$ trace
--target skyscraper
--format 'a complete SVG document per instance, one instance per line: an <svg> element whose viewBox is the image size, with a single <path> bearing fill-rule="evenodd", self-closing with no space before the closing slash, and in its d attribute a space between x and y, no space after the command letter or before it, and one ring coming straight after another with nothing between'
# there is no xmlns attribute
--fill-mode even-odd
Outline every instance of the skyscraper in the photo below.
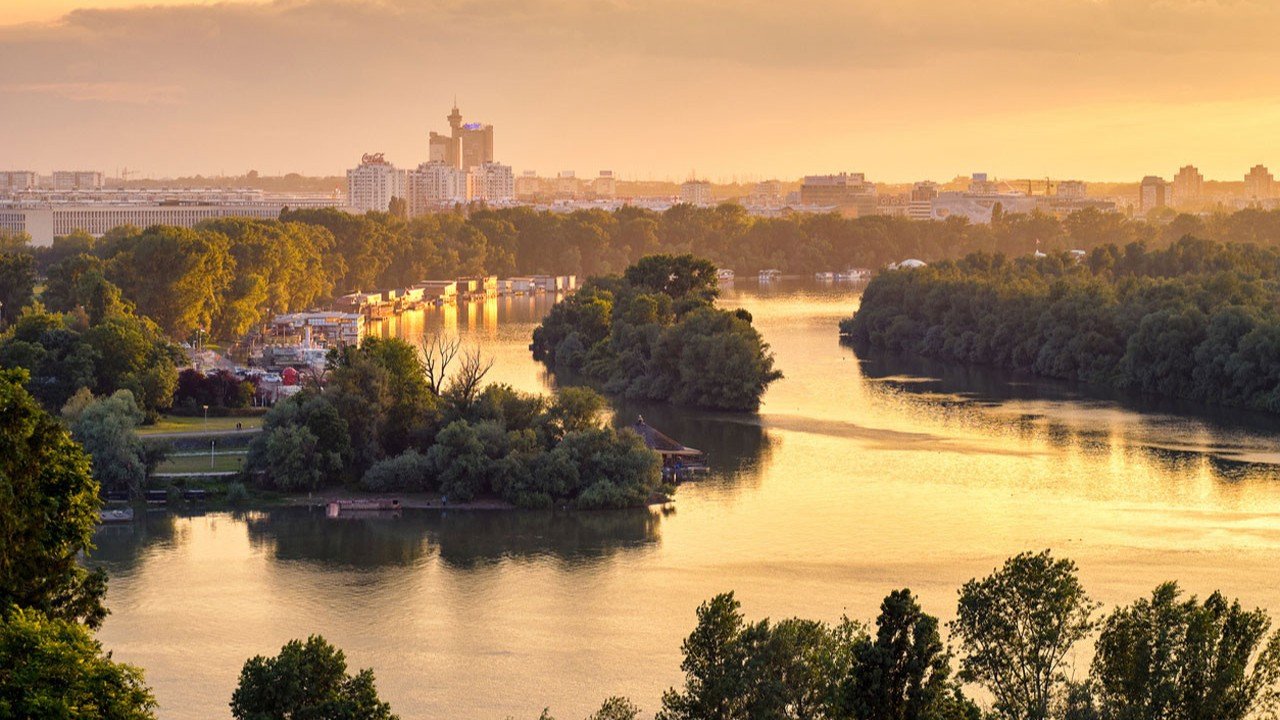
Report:
<svg viewBox="0 0 1280 720"><path fill-rule="evenodd" d="M1203 192L1204 177L1193 165L1182 166L1172 181L1173 203L1177 205L1185 205L1192 204L1200 200Z"/></svg>
<svg viewBox="0 0 1280 720"><path fill-rule="evenodd" d="M450 126L450 135L444 135L431 131L428 140L429 150L428 157L429 161L442 163L465 170L494 161L493 125L478 123L463 123L460 111L455 104L447 118Z"/></svg>
<svg viewBox="0 0 1280 720"><path fill-rule="evenodd" d="M1244 184L1245 196L1250 199L1263 199L1273 197L1275 189L1275 183L1274 178L1264 165L1259 164L1254 166L1244 178Z"/></svg>
<svg viewBox="0 0 1280 720"><path fill-rule="evenodd" d="M1148 213L1158 208L1170 206L1170 194L1169 183L1157 176L1147 176L1142 179L1140 186L1139 209L1141 213Z"/></svg>

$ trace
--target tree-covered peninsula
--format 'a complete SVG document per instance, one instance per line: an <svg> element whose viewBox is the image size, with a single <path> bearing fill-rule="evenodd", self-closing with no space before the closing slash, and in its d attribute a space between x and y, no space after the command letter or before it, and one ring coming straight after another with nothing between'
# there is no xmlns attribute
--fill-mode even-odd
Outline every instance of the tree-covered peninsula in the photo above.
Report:
<svg viewBox="0 0 1280 720"><path fill-rule="evenodd" d="M781 377L766 343L752 326L750 314L742 310L732 312L713 307L718 293L715 265L691 255L646 257L626 269L625 274L590 278L579 292L559 302L533 333L533 356L556 372L579 376L600 384L607 391L630 399L656 400L705 409L754 411L768 385Z"/></svg>
<svg viewBox="0 0 1280 720"><path fill-rule="evenodd" d="M1249 244L1223 244L1186 237L1161 250L1151 250L1141 243L1097 248L1085 256L1066 254L1014 259L981 253L921 268L885 272L870 283L855 316L842 322L841 330L857 344L958 362L979 364L1213 404L1280 412L1280 250Z"/></svg>
<svg viewBox="0 0 1280 720"><path fill-rule="evenodd" d="M263 431L251 444L246 469L250 480L263 488L287 492L307 492L327 487L356 486L371 492L437 492L453 503L495 498L525 508L568 506L587 509L641 506L663 490L658 458L633 431L616 431L603 423L604 399L587 388L566 388L553 398L519 392L503 384L482 385L488 366L477 351L467 351L455 340L436 338L425 343L422 351L401 340L368 338L360 346L331 351L327 381L274 406L265 419Z"/></svg>

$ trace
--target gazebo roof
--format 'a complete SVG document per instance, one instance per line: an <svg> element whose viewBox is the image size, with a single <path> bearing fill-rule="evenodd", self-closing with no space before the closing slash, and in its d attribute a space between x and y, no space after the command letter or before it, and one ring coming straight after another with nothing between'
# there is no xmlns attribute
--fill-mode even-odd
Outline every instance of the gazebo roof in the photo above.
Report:
<svg viewBox="0 0 1280 720"><path fill-rule="evenodd" d="M642 439L647 447L663 455L691 456L702 455L701 451L694 448L687 447L646 423L641 415L631 427Z"/></svg>

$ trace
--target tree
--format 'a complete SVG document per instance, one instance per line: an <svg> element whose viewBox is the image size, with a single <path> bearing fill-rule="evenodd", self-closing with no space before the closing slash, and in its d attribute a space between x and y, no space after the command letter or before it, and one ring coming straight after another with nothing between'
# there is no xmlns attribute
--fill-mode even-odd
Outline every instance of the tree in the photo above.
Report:
<svg viewBox="0 0 1280 720"><path fill-rule="evenodd" d="M1276 710L1280 701L1280 631L1267 636L1271 620L1263 610L1246 611L1217 593L1199 603L1195 597L1184 600L1176 583L1164 583L1155 589L1150 599L1140 599L1129 606L1116 609L1103 621L1092 669L1099 709L1108 720L1144 720L1151 717L1166 720L1242 720Z"/></svg>
<svg viewBox="0 0 1280 720"><path fill-rule="evenodd" d="M316 634L305 641L291 640L276 657L255 656L245 663L230 703L233 716L238 720L302 720L309 717L318 720L397 720L389 705L378 698L373 671L365 668L354 675L348 674L345 654Z"/></svg>
<svg viewBox="0 0 1280 720"><path fill-rule="evenodd" d="M78 563L78 556L92 547L91 540L98 521L98 486L90 472L89 457L74 443L62 425L47 414L23 388L28 376L22 370L0 370L0 608L12 606L37 610L56 620L83 621L95 629L107 614L101 602L105 591L105 576L101 571L89 572Z"/></svg>
<svg viewBox="0 0 1280 720"><path fill-rule="evenodd" d="M1023 720L1046 720L1065 689L1066 679L1064 668L1065 657L1073 645L1090 633L1094 626L1091 616L1098 606L1088 598L1076 575L1076 565L1067 559L1054 559L1047 550L1037 554L1023 553L1007 560L1004 566L983 580L971 579L961 589L956 619L949 626L962 651L960 679L984 685L995 698L995 709L1007 717Z"/></svg>
<svg viewBox="0 0 1280 720"><path fill-rule="evenodd" d="M62 416L68 423L73 437L91 457L94 479L105 489L127 491L131 497L141 497L149 470L149 463L152 459L136 431L144 418L130 391L120 390L108 397L94 398L87 388L83 388L63 407Z"/></svg>
<svg viewBox="0 0 1280 720"><path fill-rule="evenodd" d="M919 720L966 716L977 712L976 706L964 699L951 677L950 656L939 636L937 619L923 612L908 589L891 592L882 603L875 637L858 645L854 652L854 668L841 687L842 705L852 718L860 720Z"/></svg>
<svg viewBox="0 0 1280 720"><path fill-rule="evenodd" d="M0 618L0 718L60 718L92 720L155 720L156 701L144 682L141 670L129 665L114 662L85 626L72 621L48 618L36 610L11 608Z"/></svg>
<svg viewBox="0 0 1280 720"><path fill-rule="evenodd" d="M685 685L682 691L671 689L664 694L658 720L753 720L760 718L819 720L838 717L836 685L851 669L854 647L866 638L861 627L846 620L834 628L812 620L790 619L772 625L768 620L747 624L732 593L718 595L698 608L698 624L683 644Z"/></svg>
<svg viewBox="0 0 1280 720"><path fill-rule="evenodd" d="M641 710L627 698L618 696L611 696L604 701L599 709L585 720L639 720Z"/></svg>
<svg viewBox="0 0 1280 720"><path fill-rule="evenodd" d="M28 253L0 253L0 327L6 319L17 316L23 307L31 302L35 285L35 265L33 257Z"/></svg>

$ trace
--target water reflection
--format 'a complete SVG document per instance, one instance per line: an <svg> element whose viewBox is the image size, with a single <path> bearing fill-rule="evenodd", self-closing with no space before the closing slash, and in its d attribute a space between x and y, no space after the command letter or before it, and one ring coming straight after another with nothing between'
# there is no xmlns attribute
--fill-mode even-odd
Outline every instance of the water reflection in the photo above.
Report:
<svg viewBox="0 0 1280 720"><path fill-rule="evenodd" d="M415 565L434 554L450 566L471 567L510 558L546 557L570 563L603 559L622 551L642 548L658 543L660 514L647 508L609 512L463 511L406 510L398 514L375 517L328 519L321 509L287 508L247 514L244 518L252 545L281 561L308 561L327 567L353 566L362 568Z"/></svg>
<svg viewBox="0 0 1280 720"><path fill-rule="evenodd" d="M1280 419L1262 413L1210 407L1185 401L1116 392L1101 387L1026 376L983 367L946 364L924 358L876 351L845 344L846 351L858 358L869 392L881 402L904 402L920 413L946 417L949 424L977 429L985 433L1101 457L1115 452L1169 475L1184 475L1206 470L1223 482L1273 474L1270 465L1280 464L1274 449L1274 434L1280 430Z"/></svg>

